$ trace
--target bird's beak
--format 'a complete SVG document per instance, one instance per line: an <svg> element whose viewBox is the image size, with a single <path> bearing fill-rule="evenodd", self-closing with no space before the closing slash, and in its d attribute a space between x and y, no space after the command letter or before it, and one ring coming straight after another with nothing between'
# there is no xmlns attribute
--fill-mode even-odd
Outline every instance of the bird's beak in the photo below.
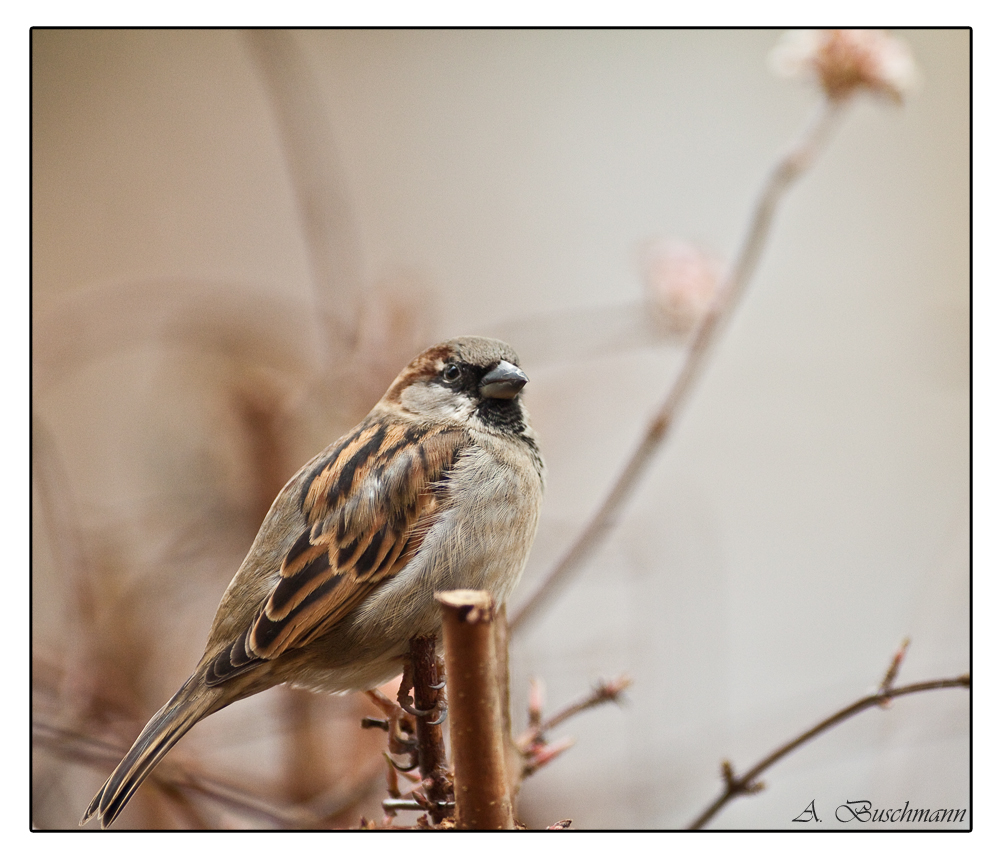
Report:
<svg viewBox="0 0 1000 858"><path fill-rule="evenodd" d="M479 384L479 391L482 397L494 399L513 399L528 381L527 376L515 365L502 359L497 366L484 375Z"/></svg>

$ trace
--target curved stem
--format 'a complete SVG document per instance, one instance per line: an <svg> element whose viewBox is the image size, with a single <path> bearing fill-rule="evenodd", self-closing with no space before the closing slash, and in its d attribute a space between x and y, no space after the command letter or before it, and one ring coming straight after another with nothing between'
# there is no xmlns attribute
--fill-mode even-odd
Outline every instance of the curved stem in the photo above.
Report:
<svg viewBox="0 0 1000 858"><path fill-rule="evenodd" d="M772 171L751 217L750 225L730 274L695 333L680 371L648 425L639 443L603 501L569 549L510 622L511 631L515 631L536 615L552 598L560 586L581 568L617 521L621 511L668 434L680 408L687 399L700 372L704 366L712 344L741 297L758 264L768 236L776 208L786 190L813 162L832 131L845 103L826 99L817 117L800 139L778 163Z"/></svg>
<svg viewBox="0 0 1000 858"><path fill-rule="evenodd" d="M734 776L728 762L723 765L726 783L723 793L689 826L689 830L699 830L735 796L755 792L761 789L755 780L765 771L781 759L808 741L843 721L867 709L884 704L889 699L930 690L961 687L969 688L972 682L967 674L950 679L932 680L895 688L881 689L876 693L862 698L835 713L777 749L738 778Z"/></svg>

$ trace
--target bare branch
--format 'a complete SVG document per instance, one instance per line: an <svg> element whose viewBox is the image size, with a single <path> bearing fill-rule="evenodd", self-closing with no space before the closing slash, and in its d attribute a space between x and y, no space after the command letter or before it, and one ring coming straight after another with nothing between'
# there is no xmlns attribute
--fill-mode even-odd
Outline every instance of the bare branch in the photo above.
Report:
<svg viewBox="0 0 1000 858"><path fill-rule="evenodd" d="M449 806L453 798L447 766L442 727L439 716L445 704L442 698L435 636L413 638L410 642L410 654L412 666L414 701L416 712L417 754L419 767L429 805L429 812L434 823L441 823L449 814Z"/></svg>
<svg viewBox="0 0 1000 858"><path fill-rule="evenodd" d="M723 761L723 775L725 786L722 794L689 826L690 830L702 829L730 800L737 796L758 792L764 787L757 779L762 773L791 752L823 732L861 712L872 707L881 706L889 699L936 689L970 687L971 683L969 675L965 674L954 678L926 681L896 688L882 687L877 693L863 697L832 715L777 749L741 776L736 777L729 762Z"/></svg>
<svg viewBox="0 0 1000 858"><path fill-rule="evenodd" d="M533 680L529 700L529 728L515 741L522 760L520 778L526 778L573 746L576 740L566 739L551 743L545 742L545 734L577 714L607 702L620 702L622 694L631 684L631 679L622 676L609 682L602 682L583 698L568 705L547 719L542 720L543 694L541 683Z"/></svg>
<svg viewBox="0 0 1000 858"><path fill-rule="evenodd" d="M748 232L726 283L720 290L693 337L683 365L633 453L595 513L585 525L576 540L539 587L510 621L512 632L534 617L543 606L547 605L561 586L584 565L617 522L621 511L668 434L682 406L689 396L710 352L710 348L740 299L755 270L765 245L777 205L787 188L811 165L841 113L842 104L828 99L815 122L796 145L782 158L772 172L756 205Z"/></svg>
<svg viewBox="0 0 1000 858"><path fill-rule="evenodd" d="M531 743L538 740L547 732L555 728L570 718L586 710L607 702L619 703L625 690L631 686L632 680L624 675L610 681L600 683L584 697L568 705L543 721L541 717L539 686L533 682L532 700L529 713L529 729L519 738L518 743L523 749L527 748Z"/></svg>

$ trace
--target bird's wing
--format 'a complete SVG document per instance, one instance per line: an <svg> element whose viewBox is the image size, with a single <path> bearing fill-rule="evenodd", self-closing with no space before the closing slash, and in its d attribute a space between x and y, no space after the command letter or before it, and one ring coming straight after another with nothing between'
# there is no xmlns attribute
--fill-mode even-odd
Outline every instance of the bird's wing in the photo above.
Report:
<svg viewBox="0 0 1000 858"><path fill-rule="evenodd" d="M304 520L303 531L283 559L278 580L248 627L209 664L206 683L214 686L316 638L346 616L376 586L400 572L413 556L440 512L448 473L469 441L462 430L400 423L364 423L317 463L303 482L298 500Z"/></svg>

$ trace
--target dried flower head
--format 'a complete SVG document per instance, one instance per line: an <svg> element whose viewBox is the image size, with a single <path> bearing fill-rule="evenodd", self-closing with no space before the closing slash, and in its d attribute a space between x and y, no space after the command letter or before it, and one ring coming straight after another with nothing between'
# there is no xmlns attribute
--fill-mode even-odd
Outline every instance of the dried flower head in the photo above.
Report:
<svg viewBox="0 0 1000 858"><path fill-rule="evenodd" d="M652 242L645 248L643 269L648 304L657 322L671 333L687 333L699 323L715 298L724 271L721 262L709 256L697 247L677 239L668 238Z"/></svg>
<svg viewBox="0 0 1000 858"><path fill-rule="evenodd" d="M863 89L900 102L905 94L913 90L918 82L917 68L909 47L901 40L878 30L800 30L787 32L770 54L770 65L777 73L792 77L816 77L829 98L836 100L844 99Z"/></svg>

